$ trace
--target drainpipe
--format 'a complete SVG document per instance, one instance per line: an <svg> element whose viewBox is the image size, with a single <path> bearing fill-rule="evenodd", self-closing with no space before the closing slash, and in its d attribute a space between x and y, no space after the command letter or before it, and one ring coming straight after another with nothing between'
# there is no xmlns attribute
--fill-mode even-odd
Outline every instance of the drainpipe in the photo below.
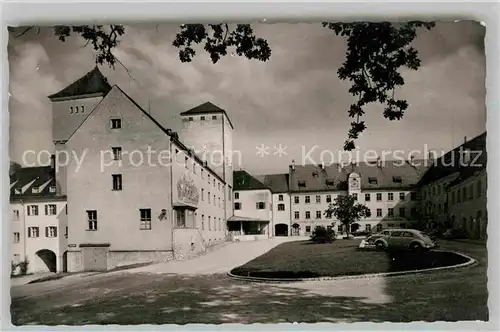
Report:
<svg viewBox="0 0 500 332"><path fill-rule="evenodd" d="M170 170L171 181L170 179L171 184L170 188L171 196L170 200L171 212L171 248L173 256L175 256L174 249L174 219L173 198L173 189L174 185L173 172L173 163L172 158L173 148L172 139L170 139L170 154L169 158Z"/></svg>
<svg viewBox="0 0 500 332"><path fill-rule="evenodd" d="M20 203L21 203L22 211L21 210L22 214L23 237L23 245L24 261L28 260L27 259L26 236L27 237L26 221L25 214L25 205L23 200L21 200Z"/></svg>

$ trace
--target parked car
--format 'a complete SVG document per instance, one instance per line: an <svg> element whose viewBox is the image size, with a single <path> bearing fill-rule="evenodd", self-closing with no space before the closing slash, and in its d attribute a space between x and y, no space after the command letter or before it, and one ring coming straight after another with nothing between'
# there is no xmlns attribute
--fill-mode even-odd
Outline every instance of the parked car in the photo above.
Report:
<svg viewBox="0 0 500 332"><path fill-rule="evenodd" d="M429 250L437 247L437 243L434 241L427 235L423 232L413 229L392 229L386 230L370 236L363 240L359 248L364 248L375 247L376 249L405 250L411 250L416 251Z"/></svg>

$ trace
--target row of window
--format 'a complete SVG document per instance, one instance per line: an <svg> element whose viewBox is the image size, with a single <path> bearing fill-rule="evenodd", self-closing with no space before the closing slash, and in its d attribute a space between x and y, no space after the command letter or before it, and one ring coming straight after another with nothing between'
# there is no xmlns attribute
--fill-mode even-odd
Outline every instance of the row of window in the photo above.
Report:
<svg viewBox="0 0 500 332"><path fill-rule="evenodd" d="M57 213L57 208L56 204L45 204L45 215L56 215ZM37 205L28 205L27 208L27 215L30 216L38 216L39 214L39 206ZM19 210L15 209L14 211L13 209L13 215L12 217L13 221L18 221L20 216L20 214Z"/></svg>
<svg viewBox="0 0 500 332"><path fill-rule="evenodd" d="M31 190L32 194L39 194L41 191L40 187L33 187ZM16 195L20 195L24 192L22 192L22 188L15 188L14 190L14 194ZM54 186L50 186L49 188L49 192L51 193L55 193L56 191L56 187Z"/></svg>
<svg viewBox="0 0 500 332"><path fill-rule="evenodd" d="M345 225L341 225L343 224L337 226L337 232L341 232L339 233L345 232ZM379 224L376 225L376 231L380 233L383 229L383 225L379 223ZM365 231L370 232L371 232L372 226L371 224L366 224L365 227ZM310 225L309 225L305 227L305 229L306 233L310 233L312 229ZM387 224L388 228L392 228L395 227L395 223L389 223ZM405 223L401 223L397 226L400 228L404 228L406 227ZM332 229L332 226L328 225L330 226L327 226L327 229Z"/></svg>
<svg viewBox="0 0 500 332"><path fill-rule="evenodd" d="M258 210L262 210L266 209L266 203L264 202L256 202L256 209ZM240 202L235 202L234 205L234 210L241 210L242 208L242 203ZM283 205L283 209L284 209L284 205L282 204L280 205Z"/></svg>
<svg viewBox="0 0 500 332"><path fill-rule="evenodd" d="M218 116L216 115L212 115L211 118L213 120L217 120L218 118ZM206 117L204 116L200 116L200 120L203 121L207 120L206 119ZM194 121L194 117L190 116L189 118L188 116L188 121Z"/></svg>
<svg viewBox="0 0 500 332"><path fill-rule="evenodd" d="M84 113L85 109L86 108L82 105L80 106L70 106L69 109L69 114L73 114Z"/></svg>
<svg viewBox="0 0 500 332"><path fill-rule="evenodd" d="M224 204L224 199L221 200L221 197L217 197L215 194L211 195L211 192L208 192L206 196L207 196L207 202L210 204L214 203L213 204L214 206L218 206L221 209ZM201 200L204 201L205 199L205 191L202 187L201 192ZM211 199L213 196L213 200ZM221 203L222 201L222 205Z"/></svg>
<svg viewBox="0 0 500 332"><path fill-rule="evenodd" d="M399 208L399 212L398 216L403 218L406 217L406 208ZM395 215L394 211L395 212L393 208L388 208L387 212L387 216L390 217L394 217ZM383 215L383 209L379 208L377 209L376 210L376 216L378 217L382 217ZM415 208L411 208L410 213L412 217L416 217L417 215L417 209ZM315 215L316 219L321 219L322 215L322 211L317 210ZM299 218L300 220L300 212L298 211L294 211L294 219L298 220ZM305 211L305 219L311 219L311 211ZM367 217L371 217L372 213L371 212L369 209Z"/></svg>
<svg viewBox="0 0 500 332"><path fill-rule="evenodd" d="M213 231L224 230L223 225L224 227L223 219L221 218L219 218L208 216L208 230L210 231L215 230ZM201 229L204 230L205 230L205 216L206 215L202 214L201 219Z"/></svg>
<svg viewBox="0 0 500 332"><path fill-rule="evenodd" d="M49 226L45 227L45 237L50 238L55 238L58 236L57 233L57 226ZM38 226L30 226L32 227L28 227L28 237L31 238L36 238L40 237L40 230ZM20 240L20 233L18 232L14 232L13 235L13 242L17 244ZM67 237L67 233L68 229L66 226L66 232L65 236Z"/></svg>
<svg viewBox="0 0 500 332"><path fill-rule="evenodd" d="M470 186L465 186L460 189L460 188L451 192L451 205L458 203L464 202L478 198L482 196L482 181L478 180L475 185L473 184L468 185Z"/></svg>
<svg viewBox="0 0 500 332"><path fill-rule="evenodd" d="M307 195L303 197L305 204L311 204L311 196ZM402 192L399 195L399 201L406 201L406 193ZM315 195L315 203L320 204L322 200L322 195ZM371 193L365 193L364 195L366 203L371 201ZM394 201L394 193L387 193L387 201ZM382 201L383 197L383 193L376 193L376 201ZM416 192L411 192L410 196L410 200L415 201L417 198ZM326 195L326 202L331 204L332 200L332 195ZM299 205L300 201L300 196L294 196L294 203ZM351 194L357 199L358 197L356 193ZM282 198L278 200L282 200Z"/></svg>

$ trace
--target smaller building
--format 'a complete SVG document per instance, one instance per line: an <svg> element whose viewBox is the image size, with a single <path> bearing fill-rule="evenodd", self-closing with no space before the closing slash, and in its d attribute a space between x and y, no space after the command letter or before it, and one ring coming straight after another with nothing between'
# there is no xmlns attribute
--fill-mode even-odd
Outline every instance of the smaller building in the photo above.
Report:
<svg viewBox="0 0 500 332"><path fill-rule="evenodd" d="M228 219L228 230L232 239L237 241L256 240L264 238L268 238L272 236L273 224L272 195L271 190L258 180L245 171L240 170L233 173L234 193L234 215Z"/></svg>
<svg viewBox="0 0 500 332"><path fill-rule="evenodd" d="M53 167L32 167L18 169L10 178L11 231L12 235L12 262L16 267L14 273L21 273L20 263L27 263L26 273L57 272L65 272L67 268L67 236L68 232L67 221L67 211L66 196L57 196Z"/></svg>

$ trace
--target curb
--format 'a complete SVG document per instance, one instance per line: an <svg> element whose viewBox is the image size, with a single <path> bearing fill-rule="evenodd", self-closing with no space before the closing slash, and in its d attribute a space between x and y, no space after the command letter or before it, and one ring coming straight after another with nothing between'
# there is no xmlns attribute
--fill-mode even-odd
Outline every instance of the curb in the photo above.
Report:
<svg viewBox="0 0 500 332"><path fill-rule="evenodd" d="M238 280L255 282L270 283L304 282L317 281L334 281L356 279L365 279L381 277L391 277L414 274L459 268L470 266L477 262L475 259L462 253L446 250L436 250L436 251L453 253L469 260L463 263L450 266L439 267L417 270L413 270L394 272L387 272L367 274L346 276L328 277L298 278L274 278L252 277L248 277L235 275L230 272L226 273L229 277Z"/></svg>

